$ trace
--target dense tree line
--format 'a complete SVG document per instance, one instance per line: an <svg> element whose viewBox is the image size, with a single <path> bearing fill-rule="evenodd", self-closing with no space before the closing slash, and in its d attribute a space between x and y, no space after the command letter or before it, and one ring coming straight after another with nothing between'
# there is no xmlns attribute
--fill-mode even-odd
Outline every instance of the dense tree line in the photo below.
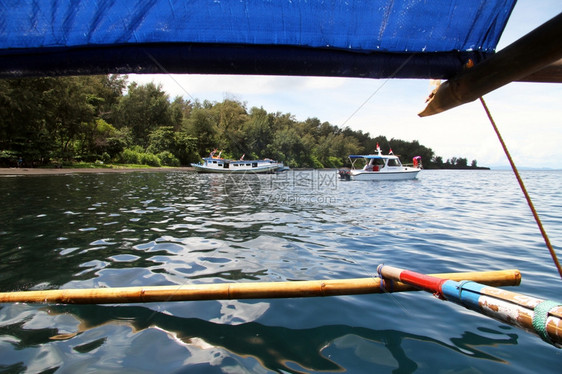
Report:
<svg viewBox="0 0 562 374"><path fill-rule="evenodd" d="M153 84L139 85L134 82L129 84L126 76L110 75L106 76L49 77L0 80L0 166L14 166L19 162L26 166L57 165L76 161L177 166L197 161L217 147L225 157L238 158L245 154L246 159L269 158L277 159L292 167L339 167L348 165L348 154L373 153L378 143L385 152L391 149L407 163L415 156L421 156L425 167L468 167L466 159L456 158L443 162L441 157L436 157L431 149L421 145L417 141L409 142L397 139L388 139L384 136L371 137L369 133L335 126L313 117L299 122L289 113L269 113L262 108L246 108L245 103L226 98L223 102L192 101L177 97L172 100L160 87ZM476 160L470 165L476 168Z"/></svg>

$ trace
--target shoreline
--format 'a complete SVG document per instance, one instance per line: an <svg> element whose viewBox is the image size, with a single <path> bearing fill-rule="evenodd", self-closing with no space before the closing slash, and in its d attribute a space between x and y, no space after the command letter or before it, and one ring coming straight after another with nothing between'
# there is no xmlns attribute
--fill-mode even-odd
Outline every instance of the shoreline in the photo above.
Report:
<svg viewBox="0 0 562 374"><path fill-rule="evenodd" d="M0 168L0 176L5 175L10 175L14 176L21 175L23 176L28 175L61 175L70 174L93 173L118 173L141 172L175 172L179 171L186 172L194 172L194 167L162 167L140 168L27 168L23 168Z"/></svg>

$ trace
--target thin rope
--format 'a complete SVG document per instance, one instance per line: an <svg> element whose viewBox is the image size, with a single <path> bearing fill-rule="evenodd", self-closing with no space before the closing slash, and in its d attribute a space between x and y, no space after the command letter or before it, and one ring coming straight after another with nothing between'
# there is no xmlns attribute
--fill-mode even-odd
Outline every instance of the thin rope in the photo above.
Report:
<svg viewBox="0 0 562 374"><path fill-rule="evenodd" d="M182 90L194 101L197 101L178 80L174 78L172 74L151 54L147 51L144 51L147 56L155 63L160 70L176 83L177 86Z"/></svg>
<svg viewBox="0 0 562 374"><path fill-rule="evenodd" d="M402 69L413 57L417 53L412 53L390 76L380 84L368 98L361 104L360 103L359 107L339 126L343 128L347 123L352 118L373 98L385 85L399 73Z"/></svg>
<svg viewBox="0 0 562 374"><path fill-rule="evenodd" d="M495 131L507 157L518 182L530 208L552 258L553 261L561 277L562 277L562 268L558 260L557 256L545 230L529 195L516 167L514 162L500 133L482 96L480 100L489 119Z"/></svg>
<svg viewBox="0 0 562 374"><path fill-rule="evenodd" d="M194 103L197 99L193 97L181 83L151 54L145 50L145 54L155 63L160 70L176 83L179 88L185 92L185 94L189 96ZM249 150L241 144L241 142L236 139L233 134L228 131L227 130L224 134L231 142L237 144L244 154L250 154ZM205 112L208 118L212 120L209 113Z"/></svg>

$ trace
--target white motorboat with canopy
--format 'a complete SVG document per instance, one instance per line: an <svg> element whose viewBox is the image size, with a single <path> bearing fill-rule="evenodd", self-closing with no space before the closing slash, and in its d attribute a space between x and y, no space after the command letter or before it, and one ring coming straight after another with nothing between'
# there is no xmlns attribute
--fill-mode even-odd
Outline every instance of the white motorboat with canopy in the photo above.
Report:
<svg viewBox="0 0 562 374"><path fill-rule="evenodd" d="M377 150L376 154L362 155L350 155L349 158L352 166L351 170L339 169L340 179L348 179L368 181L406 180L415 179L421 170L421 162L419 156L414 157L414 166L404 166L401 162L398 156L394 155L391 150L388 155L383 155L381 150L377 143Z"/></svg>

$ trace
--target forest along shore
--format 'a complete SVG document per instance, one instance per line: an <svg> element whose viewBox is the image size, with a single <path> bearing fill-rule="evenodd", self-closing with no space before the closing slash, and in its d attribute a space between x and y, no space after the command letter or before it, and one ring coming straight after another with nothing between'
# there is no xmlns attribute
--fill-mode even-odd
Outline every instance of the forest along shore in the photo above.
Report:
<svg viewBox="0 0 562 374"><path fill-rule="evenodd" d="M195 169L191 167L152 167L150 168L0 168L0 175L56 175L67 174L90 173L116 173L139 172L159 172L182 171L191 172Z"/></svg>

